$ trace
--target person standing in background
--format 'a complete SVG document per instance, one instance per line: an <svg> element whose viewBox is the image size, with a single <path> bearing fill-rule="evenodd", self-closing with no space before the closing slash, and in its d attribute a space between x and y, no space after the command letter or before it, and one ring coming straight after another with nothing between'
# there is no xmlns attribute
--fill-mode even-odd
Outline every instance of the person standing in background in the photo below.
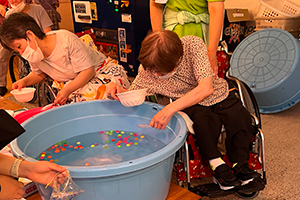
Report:
<svg viewBox="0 0 300 200"><path fill-rule="evenodd" d="M10 10L6 3L2 4L1 3L0 9L1 19L0 17L1 26L5 16L6 19L10 14L17 12L21 12L26 13L35 19L38 24L44 32L45 33L51 31L51 27L53 24L51 20L42 6L24 3L24 1L22 0L8 0L10 6L11 6ZM4 96L7 91L6 85L7 83L7 79L8 61L10 53L10 51L4 48L0 44L0 96ZM5 0L0 0L0 3L5 2Z"/></svg>
<svg viewBox="0 0 300 200"><path fill-rule="evenodd" d="M167 30L171 30L175 32L180 37L184 36L189 35L197 36L203 39L207 46L207 52L211 66L215 75L219 74L218 73L217 50L219 41L221 36L224 18L224 0L150 0L150 16L152 28L153 31L158 31L163 29Z"/></svg>
<svg viewBox="0 0 300 200"><path fill-rule="evenodd" d="M7 91L6 84L6 79L8 60L10 52L10 51L7 50L0 47L0 53L1 51L0 58L0 95L3 96L4 96ZM5 18L5 14L7 10L8 6L8 1L6 0L0 0L0 26L1 26ZM6 70L3 69L7 68L6 69ZM1 50L2 48L2 52Z"/></svg>
<svg viewBox="0 0 300 200"><path fill-rule="evenodd" d="M57 13L57 9L59 6L59 0L35 0L34 3L39 4L39 2L44 9L45 9L53 23L53 25L51 27L52 30L58 30L59 28L59 22L61 22L61 16L58 11Z"/></svg>
<svg viewBox="0 0 300 200"><path fill-rule="evenodd" d="M5 19L6 18L11 14L17 12L27 13L29 15L33 18L34 18L37 23L44 33L46 33L52 30L51 27L53 24L51 20L48 15L47 15L45 10L42 6L38 5L24 3L24 1L22 0L8 0L12 8L7 11L5 15Z"/></svg>

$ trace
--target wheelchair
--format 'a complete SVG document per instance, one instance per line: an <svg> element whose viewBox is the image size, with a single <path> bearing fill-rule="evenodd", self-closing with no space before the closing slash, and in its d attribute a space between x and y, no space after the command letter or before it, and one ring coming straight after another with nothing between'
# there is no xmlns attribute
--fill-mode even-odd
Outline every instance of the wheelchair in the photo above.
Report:
<svg viewBox="0 0 300 200"><path fill-rule="evenodd" d="M202 196L207 196L211 198L226 196L234 193L241 198L248 199L256 197L260 191L264 189L266 182L265 152L264 145L264 136L261 127L261 120L259 110L254 96L250 88L243 82L232 76L227 76L227 81L233 85L238 92L240 98L243 105L250 113L252 117L253 136L250 151L248 163L250 167L258 172L262 175L261 179L255 180L248 184L237 190L223 191L215 183L210 183L202 184L191 188L191 179L199 179L207 177L212 177L208 161L202 160L195 143L193 135L194 133L192 126L193 123L185 113L181 112L179 113L184 119L187 125L188 133L188 138L182 148L178 151L174 166L176 173L177 181L178 185L185 187L189 190ZM226 131L223 126L219 140L219 150L224 154L223 160L229 165L231 165L226 155L224 145L225 143Z"/></svg>
<svg viewBox="0 0 300 200"><path fill-rule="evenodd" d="M241 198L247 199L254 198L258 195L260 191L264 189L266 182L265 152L264 145L264 136L261 127L261 119L257 103L251 89L243 82L232 76L226 76L225 79L237 90L243 106L249 111L252 117L253 136L250 151L248 163L250 167L260 173L262 177L261 179L253 181L239 190L235 190L225 191L220 189L219 186L211 182L193 187L191 185L191 179L200 179L210 177L212 177L211 172L212 172L209 166L208 161L202 160L195 143L195 140L193 136L194 132L192 126L193 123L185 113L179 112L187 124L188 136L184 144L176 154L174 169L176 173L177 184L201 196L207 196L211 198L220 197L236 193ZM227 164L231 164L226 156L225 145L226 129L222 127L218 146L220 150L224 155L223 159ZM158 94L147 99L149 101L155 102L159 104L165 105L171 102L171 100Z"/></svg>
<svg viewBox="0 0 300 200"><path fill-rule="evenodd" d="M28 61L21 57L18 53L13 51L10 56L9 61L9 71L12 82L13 83L17 81L18 80L23 78L29 74L31 70ZM35 92L33 99L27 103L32 103L36 101L37 97L37 92ZM37 88L37 84L30 86L31 87Z"/></svg>
<svg viewBox="0 0 300 200"><path fill-rule="evenodd" d="M10 56L9 63L9 71L11 79L13 83L22 78L23 78L29 74L31 70L28 61L21 57L19 53L13 51ZM42 107L49 104L53 102L55 98L55 94L52 89L51 87L52 83L52 81L50 78L46 78L46 79L37 84L30 86L36 88L36 91L34 96L32 100L27 103L34 103L37 99L40 108L41 107Z"/></svg>

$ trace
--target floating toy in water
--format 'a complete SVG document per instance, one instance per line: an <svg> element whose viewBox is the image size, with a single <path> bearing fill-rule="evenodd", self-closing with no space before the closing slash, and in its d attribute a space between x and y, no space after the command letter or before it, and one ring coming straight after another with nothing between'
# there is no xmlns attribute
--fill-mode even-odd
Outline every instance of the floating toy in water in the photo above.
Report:
<svg viewBox="0 0 300 200"><path fill-rule="evenodd" d="M121 156L120 159L122 159L122 155L123 151L117 150L118 151L113 150L114 149L126 148L127 149L137 145L144 140L147 147L149 142L150 142L155 149L157 141L155 140L148 140L149 138L145 140L145 136L140 133L126 131L114 130L116 131L111 130L109 131L102 131L91 133L93 135L79 138L75 136L66 140L59 142L51 146L41 153L36 159L41 161L42 160L46 161L55 162L69 160L68 162L74 162L70 157L72 155L77 157L72 159L76 160L80 160L81 165L87 166L91 166L95 165L95 162L91 161L92 157L95 157L94 161L97 160L103 162L110 162L110 159L105 157L99 158L97 156L94 152L100 153L101 155L105 155L110 153L114 151L114 156ZM134 149L134 151L138 151L140 154L140 150ZM105 151L104 149L108 149L110 151ZM66 164L64 163L57 163L60 164ZM145 147L140 147L144 149Z"/></svg>

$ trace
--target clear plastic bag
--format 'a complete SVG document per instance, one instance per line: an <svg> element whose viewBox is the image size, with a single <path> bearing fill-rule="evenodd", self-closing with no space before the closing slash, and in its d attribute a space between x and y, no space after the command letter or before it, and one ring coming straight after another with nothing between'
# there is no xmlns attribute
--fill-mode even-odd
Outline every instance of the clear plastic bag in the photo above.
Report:
<svg viewBox="0 0 300 200"><path fill-rule="evenodd" d="M83 192L84 192L72 179L70 176L68 171L64 172L69 174L62 180L58 180L57 177L53 182L52 191L51 195L50 200L70 200L74 198Z"/></svg>

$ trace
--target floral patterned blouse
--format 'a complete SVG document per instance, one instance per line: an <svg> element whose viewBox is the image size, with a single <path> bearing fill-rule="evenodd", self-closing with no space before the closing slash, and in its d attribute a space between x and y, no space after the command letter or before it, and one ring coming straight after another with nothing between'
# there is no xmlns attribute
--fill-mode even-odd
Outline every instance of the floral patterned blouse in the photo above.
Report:
<svg viewBox="0 0 300 200"><path fill-rule="evenodd" d="M213 73L208 59L206 47L203 41L200 37L193 36L185 36L181 38L183 46L184 52L181 60L174 74L170 77L166 79L161 79L156 76L152 73L148 71L144 70L143 66L140 65L138 74L131 86L129 90L135 90L145 88L147 88L147 95L161 94L162 95L175 100L183 96L197 86L198 82L206 78L213 77ZM228 94L228 86L227 81L218 77L213 80L213 86L214 90L213 94L208 97L198 104L205 106L210 106L220 102L227 98Z"/></svg>

